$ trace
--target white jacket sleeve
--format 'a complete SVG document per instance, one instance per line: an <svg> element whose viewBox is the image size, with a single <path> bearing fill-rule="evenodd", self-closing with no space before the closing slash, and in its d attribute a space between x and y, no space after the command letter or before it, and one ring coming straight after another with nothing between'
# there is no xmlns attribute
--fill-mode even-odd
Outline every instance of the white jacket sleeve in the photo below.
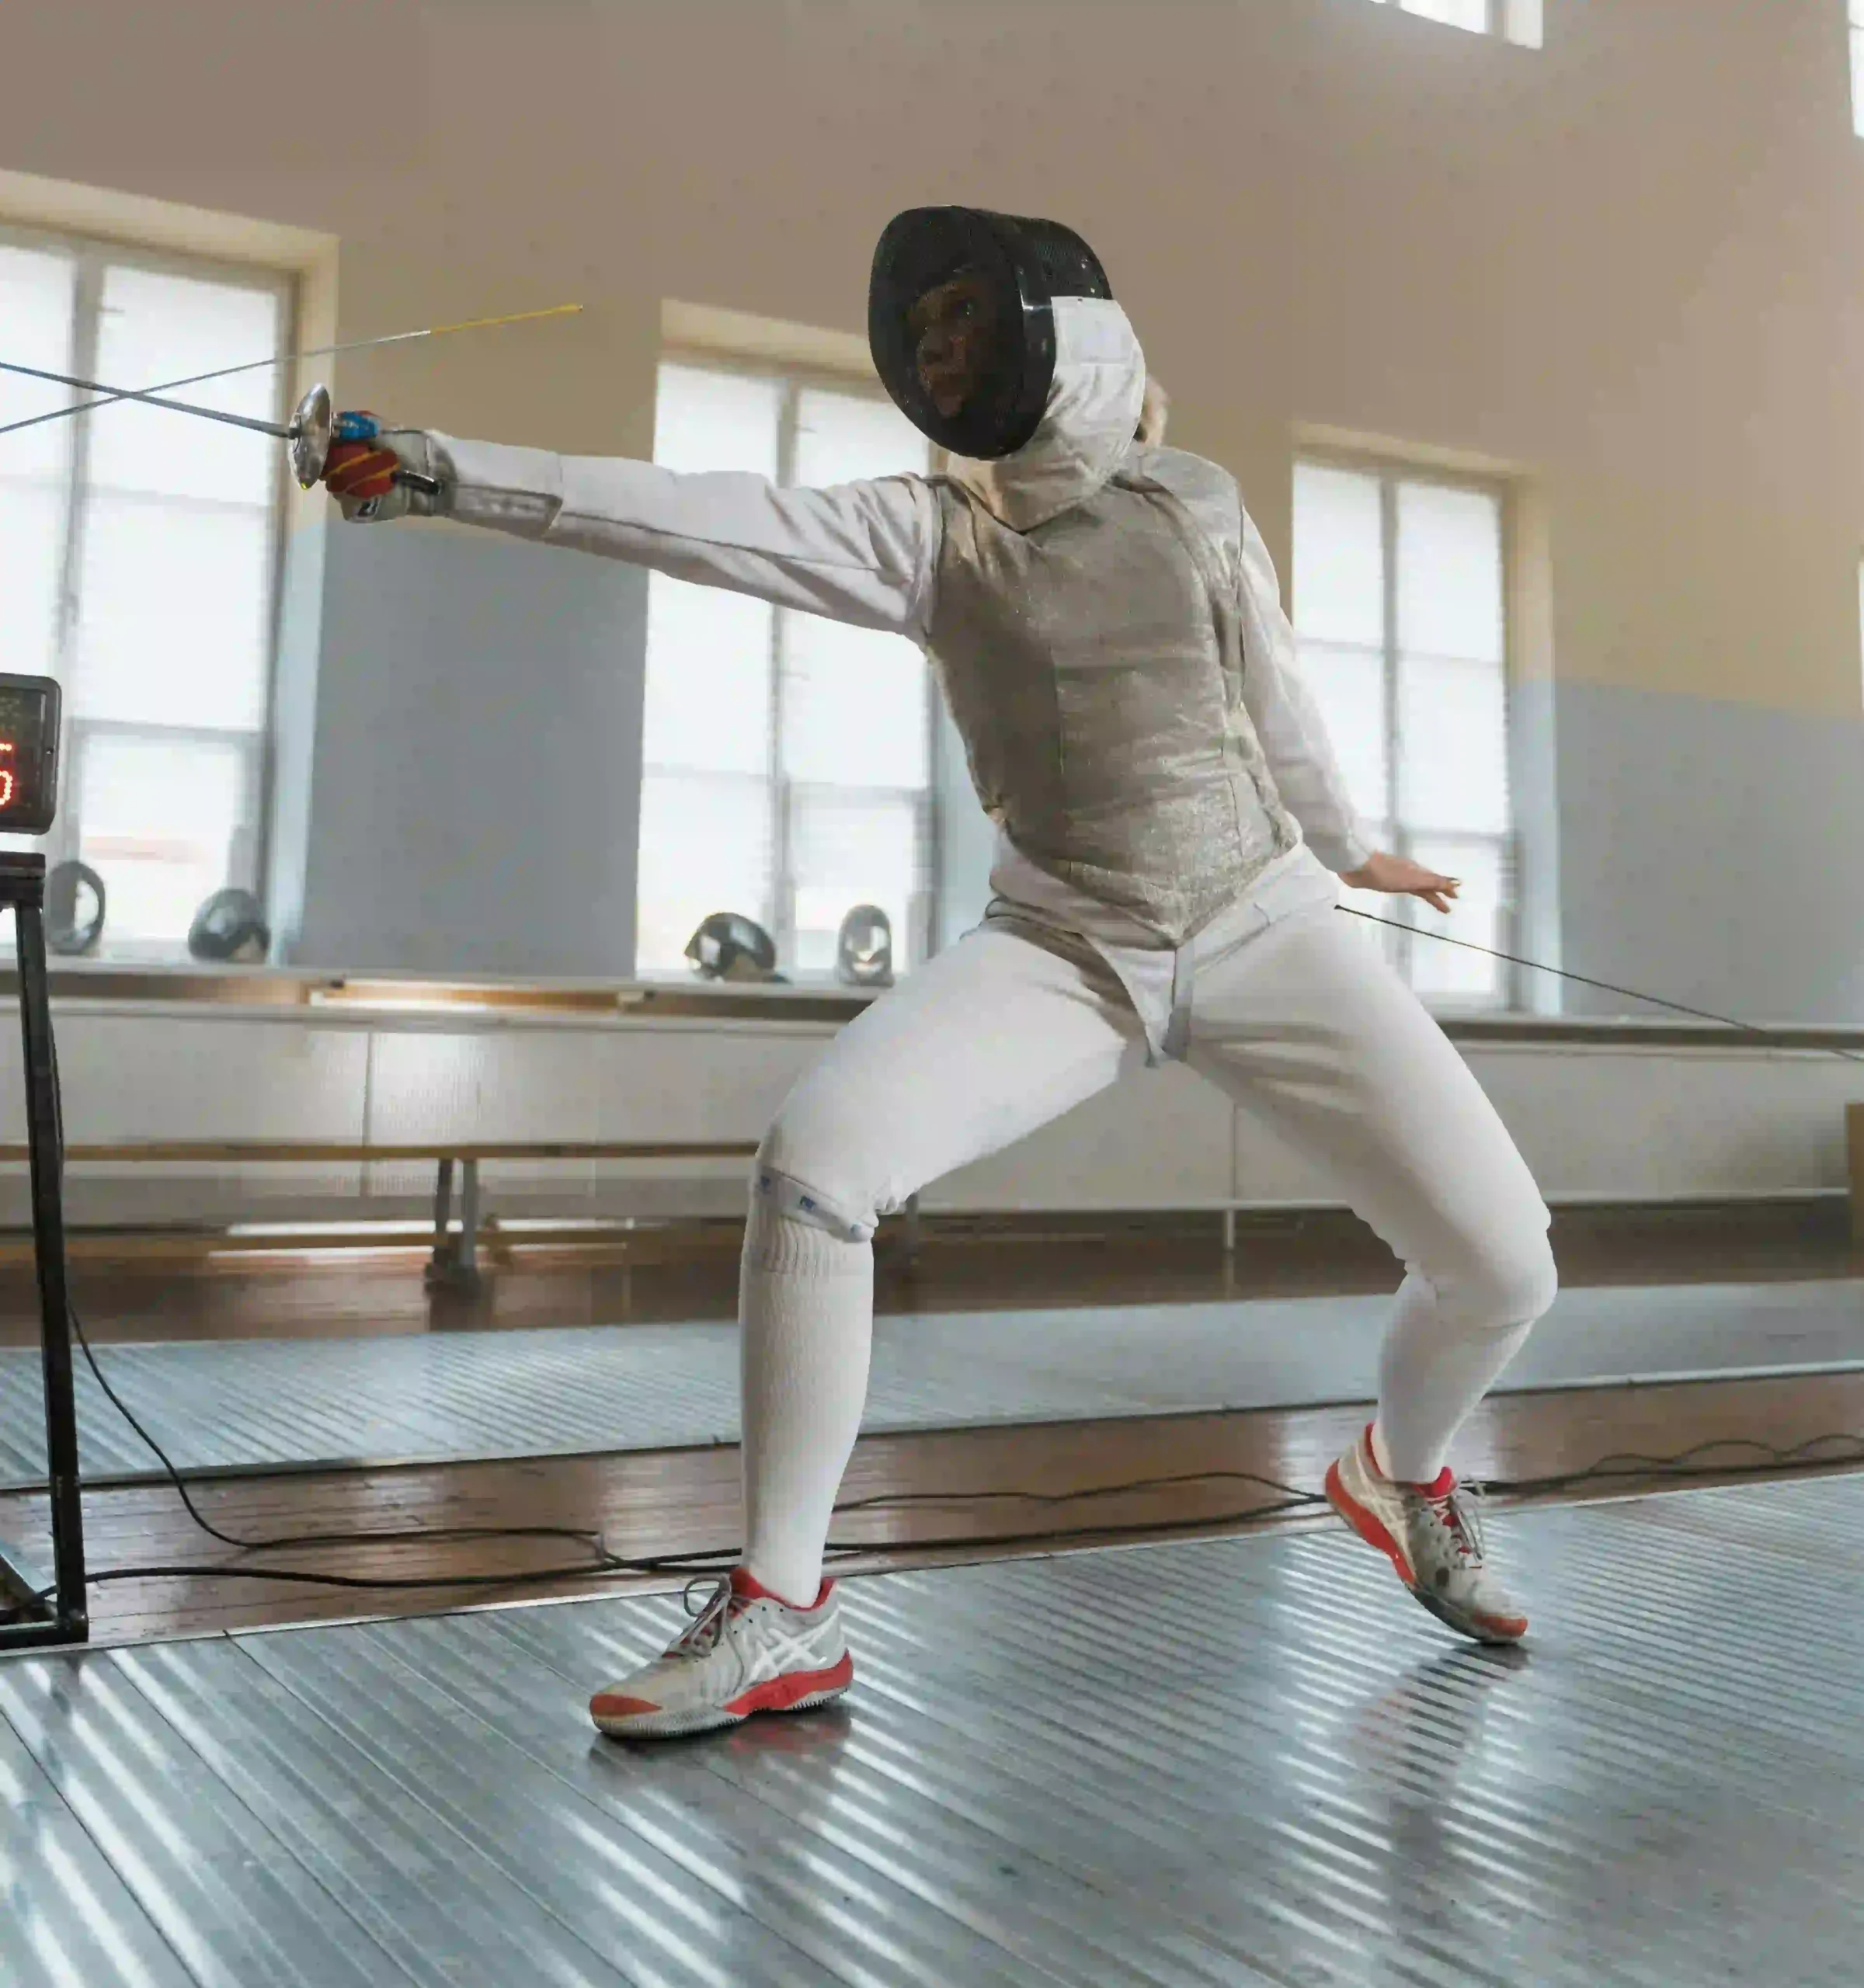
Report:
<svg viewBox="0 0 1864 1988"><path fill-rule="evenodd" d="M683 579L756 596L781 606L924 641L942 525L936 499L923 480L908 474L817 489L780 488L753 473L680 474L652 464L622 458L579 457L433 435L452 488L447 514L456 520L636 564Z"/></svg>
<svg viewBox="0 0 1864 1988"><path fill-rule="evenodd" d="M1243 514L1240 609L1246 652L1242 696L1283 803L1299 822L1306 841L1327 868L1340 874L1358 869L1372 853L1340 771L1319 707L1301 672L1295 633L1282 608L1274 565L1252 520Z"/></svg>

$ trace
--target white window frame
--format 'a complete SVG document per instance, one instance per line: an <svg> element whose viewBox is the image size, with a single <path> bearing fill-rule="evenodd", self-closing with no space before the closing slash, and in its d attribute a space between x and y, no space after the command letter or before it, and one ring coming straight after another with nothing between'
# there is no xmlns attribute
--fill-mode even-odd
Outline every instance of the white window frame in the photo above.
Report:
<svg viewBox="0 0 1864 1988"><path fill-rule="evenodd" d="M795 780L784 771L784 644L790 617L801 611L775 606L771 614L769 749L764 774L770 815L770 901L761 908L732 907L763 920L776 947L779 971L800 985L834 985L833 973L801 973L795 967L796 881L791 860L793 795L812 791L890 798L913 798L916 826L917 873L923 882L912 903L910 934L894 934L895 960L905 956L923 965L937 950L939 927L940 808L938 695L929 660L925 666L922 688L923 722L927 744L927 785L918 791L889 786L864 788L852 781L828 785ZM668 343L662 347L656 365L656 398L660 367L670 366L774 383L781 390L776 478L780 487L792 486L801 398L812 390L885 402L888 398L879 381L828 368ZM692 770L649 760L643 741L643 774L674 779ZM674 978L671 968L649 969L649 974ZM696 777L711 780L722 777L707 773Z"/></svg>
<svg viewBox="0 0 1864 1988"><path fill-rule="evenodd" d="M1523 915L1520 902L1521 832L1513 800L1515 643L1512 612L1512 489L1507 479L1406 459L1306 444L1299 450L1296 462L1377 478L1379 490L1381 555L1383 588L1380 655L1386 808L1375 825L1388 837L1392 853L1408 857L1417 841L1491 841L1497 846L1504 888L1495 943L1497 951L1518 954ZM1509 828L1496 837L1403 820L1396 808L1402 746L1399 689L1397 494L1401 484L1434 484L1453 489L1479 491L1496 499L1503 617L1501 671L1504 713L1504 752L1508 772ZM1522 968L1505 961L1497 963L1497 998L1479 1002L1432 993L1425 997L1433 1013L1483 1014L1521 1013L1525 1006ZM1409 985L1413 981L1417 900L1392 897L1381 912L1400 928L1380 930L1393 964Z"/></svg>
<svg viewBox="0 0 1864 1988"><path fill-rule="evenodd" d="M83 537L91 497L91 419L81 414L68 417L73 431L54 651L56 674L64 690L58 814L50 833L31 840L51 866L78 857L82 839L84 747L95 737L158 738L232 746L244 763L247 802L226 881L265 898L287 501L284 450L280 450L265 559L268 605L263 704L257 728L170 726L78 716L71 677L72 645L80 617ZM279 301L279 360L287 360L295 344L299 301L297 279L287 271L117 240L0 222L0 244L66 256L75 267L71 371L75 377L95 379L104 274L111 266L140 269L270 293ZM170 960L186 951L182 942L112 942L107 919L99 958L110 961ZM275 367L273 413L281 423L287 419L291 368L283 362ZM154 383L127 381L108 384L141 388Z"/></svg>

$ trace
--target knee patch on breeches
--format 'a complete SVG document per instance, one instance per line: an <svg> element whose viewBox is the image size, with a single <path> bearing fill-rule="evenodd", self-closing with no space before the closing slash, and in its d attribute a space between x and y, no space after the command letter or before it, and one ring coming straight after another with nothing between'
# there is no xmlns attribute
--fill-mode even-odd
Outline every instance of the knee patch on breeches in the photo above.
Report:
<svg viewBox="0 0 1864 1988"><path fill-rule="evenodd" d="M822 1229L843 1242L863 1243L871 1240L877 1225L875 1210L854 1207L846 1197L836 1196L768 1164L760 1156L753 1176L752 1191L754 1206L774 1215Z"/></svg>

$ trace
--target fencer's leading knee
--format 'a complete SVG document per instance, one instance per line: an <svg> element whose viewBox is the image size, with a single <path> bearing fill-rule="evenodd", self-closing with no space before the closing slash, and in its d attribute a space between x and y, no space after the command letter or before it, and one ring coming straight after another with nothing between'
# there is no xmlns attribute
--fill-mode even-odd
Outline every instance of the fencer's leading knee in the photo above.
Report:
<svg viewBox="0 0 1864 1988"><path fill-rule="evenodd" d="M1548 1211L1542 1207L1466 1238L1437 1261L1422 1267L1437 1290L1438 1302L1473 1330L1505 1333L1530 1326L1550 1309L1558 1291L1558 1277L1549 1239Z"/></svg>

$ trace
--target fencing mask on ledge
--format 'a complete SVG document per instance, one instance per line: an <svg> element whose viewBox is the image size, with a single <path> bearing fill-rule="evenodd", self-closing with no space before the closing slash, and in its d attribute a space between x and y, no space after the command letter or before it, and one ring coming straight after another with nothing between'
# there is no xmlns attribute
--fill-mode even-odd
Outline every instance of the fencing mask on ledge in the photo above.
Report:
<svg viewBox="0 0 1864 1988"><path fill-rule="evenodd" d="M782 980L776 971L776 947L768 933L745 915L731 912L715 912L701 921L684 952L699 975L705 979L773 983Z"/></svg>
<svg viewBox="0 0 1864 1988"><path fill-rule="evenodd" d="M842 922L837 940L836 977L843 985L860 987L887 987L893 984L893 973L890 921L883 909L864 904L851 909Z"/></svg>

